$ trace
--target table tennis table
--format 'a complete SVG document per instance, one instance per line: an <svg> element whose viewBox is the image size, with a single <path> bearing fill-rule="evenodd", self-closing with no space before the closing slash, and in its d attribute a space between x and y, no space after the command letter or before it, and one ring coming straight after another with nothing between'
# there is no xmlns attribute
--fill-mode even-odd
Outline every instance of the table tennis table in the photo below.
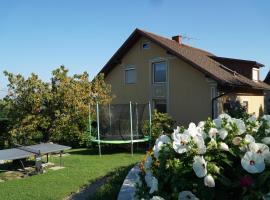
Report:
<svg viewBox="0 0 270 200"><path fill-rule="evenodd" d="M62 153L66 150L71 149L71 147L57 144L49 143L43 143L34 145L26 146L17 146L16 148L0 150L0 160L4 161L13 160L20 160L34 156L36 160L36 167L37 165L37 161L41 160L41 156L43 155L47 155L47 163L48 161L48 155L52 153L60 153L60 167L62 164Z"/></svg>

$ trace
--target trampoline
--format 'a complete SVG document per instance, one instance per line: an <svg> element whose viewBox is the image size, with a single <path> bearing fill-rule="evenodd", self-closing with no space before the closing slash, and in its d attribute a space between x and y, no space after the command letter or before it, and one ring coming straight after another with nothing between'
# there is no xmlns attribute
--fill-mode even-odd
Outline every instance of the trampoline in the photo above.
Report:
<svg viewBox="0 0 270 200"><path fill-rule="evenodd" d="M131 153L133 156L133 143L140 143L149 142L151 138L151 107L150 103L145 104L141 104L135 103L130 102L129 104L96 104L91 113L91 108L89 105L89 126L90 138L91 142L97 143L99 148L99 155L101 155L101 144L131 144Z"/></svg>

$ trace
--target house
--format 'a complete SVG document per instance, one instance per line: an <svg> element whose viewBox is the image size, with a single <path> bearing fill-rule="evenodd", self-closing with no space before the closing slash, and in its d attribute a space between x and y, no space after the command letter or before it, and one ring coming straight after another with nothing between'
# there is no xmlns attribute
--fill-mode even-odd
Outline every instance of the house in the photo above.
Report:
<svg viewBox="0 0 270 200"><path fill-rule="evenodd" d="M265 113L269 115L270 113L270 91L268 90L269 91L265 91ZM265 78L264 83L265 81L265 83L270 85L270 69L266 77Z"/></svg>
<svg viewBox="0 0 270 200"><path fill-rule="evenodd" d="M263 65L257 62L253 61L222 57L217 56L209 52L183 44L181 36L175 36L170 39L142 30L136 29L105 65L99 73L104 73L106 82L112 85L112 93L116 95L113 103L126 103L133 101L140 103L146 103L150 101L155 109L170 114L179 124L186 125L190 122L197 122L211 117L215 117L223 111L223 103L229 100L237 100L246 106L248 113L259 115L264 110L264 90L269 90L270 86L259 79L260 69Z"/></svg>

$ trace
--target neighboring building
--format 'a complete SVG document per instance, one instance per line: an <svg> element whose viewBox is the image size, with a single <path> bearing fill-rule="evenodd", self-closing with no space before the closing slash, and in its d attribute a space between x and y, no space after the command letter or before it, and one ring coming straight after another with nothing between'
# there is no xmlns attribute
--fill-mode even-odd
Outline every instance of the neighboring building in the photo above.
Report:
<svg viewBox="0 0 270 200"><path fill-rule="evenodd" d="M138 29L136 29L129 37L103 68L100 73L104 73L106 82L112 85L112 91L116 96L113 103L126 103L133 101L140 103L146 103L150 101L155 109L168 113L181 124L186 125L191 121L196 122L207 119L207 117L215 117L223 111L223 103L229 99L233 100L237 100L246 105L248 113L259 115L264 110L264 90L270 89L269 85L261 81L259 77L260 73L260 69L263 65L254 61L243 60L220 57L206 51L183 44L181 36L175 36L170 39Z"/></svg>
<svg viewBox="0 0 270 200"><path fill-rule="evenodd" d="M266 91L265 92L265 113L269 115L270 113L270 90ZM270 71L269 71L264 81L265 83L270 85Z"/></svg>

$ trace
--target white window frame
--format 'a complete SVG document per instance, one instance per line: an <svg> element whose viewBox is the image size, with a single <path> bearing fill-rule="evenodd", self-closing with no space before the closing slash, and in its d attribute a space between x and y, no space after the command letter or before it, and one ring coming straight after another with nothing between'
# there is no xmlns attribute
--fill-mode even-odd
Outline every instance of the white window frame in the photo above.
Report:
<svg viewBox="0 0 270 200"><path fill-rule="evenodd" d="M133 64L132 66L128 66L124 68L124 83L127 85L136 84L137 80L137 73L136 68ZM131 71L134 70L135 76L135 81L131 83L127 82L127 76L126 75L127 71Z"/></svg>
<svg viewBox="0 0 270 200"><path fill-rule="evenodd" d="M255 81L259 81L259 69L255 68L252 68L252 80ZM256 78L254 78L255 76L256 75ZM255 74L255 73L256 73L257 74Z"/></svg>
<svg viewBox="0 0 270 200"><path fill-rule="evenodd" d="M152 67L151 65L152 69L152 83L155 84L166 84L168 81L168 66L166 61L165 60L162 60L158 61L152 62ZM154 67L155 69L154 65L158 63L163 63L165 64L166 72L166 81L164 82L156 82L155 79L155 72Z"/></svg>

